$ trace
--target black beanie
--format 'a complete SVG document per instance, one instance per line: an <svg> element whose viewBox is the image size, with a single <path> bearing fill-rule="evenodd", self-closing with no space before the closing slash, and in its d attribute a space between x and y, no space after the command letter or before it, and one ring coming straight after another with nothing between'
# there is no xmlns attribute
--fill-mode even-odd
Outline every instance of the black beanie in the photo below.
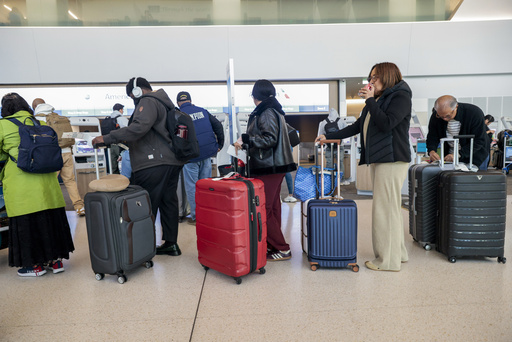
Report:
<svg viewBox="0 0 512 342"><path fill-rule="evenodd" d="M272 96L274 97L276 96L276 92L275 88L271 82L267 80L263 79L256 81L253 87L252 94L252 96L256 99L260 101L262 101Z"/></svg>

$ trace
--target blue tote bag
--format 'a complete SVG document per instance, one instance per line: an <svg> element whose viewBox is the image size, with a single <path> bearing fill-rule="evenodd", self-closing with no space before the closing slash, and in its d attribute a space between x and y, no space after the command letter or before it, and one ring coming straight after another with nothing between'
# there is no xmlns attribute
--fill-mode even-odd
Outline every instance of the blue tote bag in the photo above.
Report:
<svg viewBox="0 0 512 342"><path fill-rule="evenodd" d="M314 166L307 168L299 166L299 167L296 173L294 184L294 197L302 201L306 201L316 197L316 192L321 193L320 181L321 183L321 174L318 175L318 184L316 181L316 172L319 172L319 166ZM331 173L324 173L324 196L329 196L333 190L331 184ZM329 171L333 169L324 168L325 171ZM336 172L335 175L336 178Z"/></svg>

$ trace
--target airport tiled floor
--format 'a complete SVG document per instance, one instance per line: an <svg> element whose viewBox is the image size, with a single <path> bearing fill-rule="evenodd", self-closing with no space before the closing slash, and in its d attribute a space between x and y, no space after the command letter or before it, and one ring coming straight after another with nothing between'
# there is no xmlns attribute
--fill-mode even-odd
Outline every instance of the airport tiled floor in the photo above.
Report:
<svg viewBox="0 0 512 342"><path fill-rule="evenodd" d="M233 279L212 270L205 271L197 261L195 227L183 222L180 226L179 244L183 253L180 257L156 256L151 270L141 267L127 274L128 281L121 285L115 276L107 276L101 281L96 280L90 265L85 220L69 212L70 222L75 228L74 237L76 250L65 264L66 272L58 274L49 273L39 278L22 278L17 276L15 268L8 268L8 253L6 249L0 251L0 341L304 341L512 341L512 247L511 208L512 196L508 196L506 256L511 260L504 265L493 259L460 259L454 264L447 261L446 257L433 250L427 251L414 242L406 229L406 243L410 258L399 273L370 271L364 265L364 261L373 259L370 228L372 200L357 200L359 225L358 242L358 274L347 269L321 269L311 272L306 256L301 252L300 233L300 203L292 204L283 203L283 230L292 247L292 260L268 263L264 276L257 273L243 277L243 283L237 286ZM404 222L408 222L407 210L403 210Z"/></svg>

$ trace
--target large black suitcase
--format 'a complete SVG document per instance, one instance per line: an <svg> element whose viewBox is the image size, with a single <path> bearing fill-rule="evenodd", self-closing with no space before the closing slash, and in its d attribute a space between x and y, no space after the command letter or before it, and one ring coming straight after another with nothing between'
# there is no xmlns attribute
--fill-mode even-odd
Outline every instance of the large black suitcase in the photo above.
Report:
<svg viewBox="0 0 512 342"><path fill-rule="evenodd" d="M148 269L154 265L152 259L156 253L154 219L151 208L151 204L148 192L139 186L131 185L127 188L118 192L89 192L84 197L91 265L97 280L102 280L105 274L114 274L118 276L118 282L122 284L127 280L124 272L144 264Z"/></svg>
<svg viewBox="0 0 512 342"><path fill-rule="evenodd" d="M409 169L408 181L409 189L409 231L415 241L421 244L427 250L431 250L431 245L436 243L437 227L437 197L439 175L441 170L438 164L414 164Z"/></svg>
<svg viewBox="0 0 512 342"><path fill-rule="evenodd" d="M496 171L460 172L453 171L442 171L439 177L439 213L437 250L446 255L450 262L456 262L457 257L470 256L497 257L499 262L505 263L504 249L506 222L506 177L503 173Z"/></svg>

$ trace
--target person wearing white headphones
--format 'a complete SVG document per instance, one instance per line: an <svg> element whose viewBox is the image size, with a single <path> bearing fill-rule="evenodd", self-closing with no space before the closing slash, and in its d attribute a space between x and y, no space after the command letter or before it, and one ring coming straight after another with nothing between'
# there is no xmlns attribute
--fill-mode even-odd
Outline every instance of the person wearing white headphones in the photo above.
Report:
<svg viewBox="0 0 512 342"><path fill-rule="evenodd" d="M178 209L177 186L179 174L184 164L176 158L170 147L171 138L166 128L166 119L168 110L175 107L172 101L163 89L153 91L149 82L145 78L137 77L129 80L126 86L126 93L134 100L135 108L128 126L112 131L107 135L96 137L93 141L93 145L100 144L125 143L129 148L132 170L132 183L140 186L148 191L151 201L154 217L160 209L162 229L162 239L166 241L157 249L157 254L165 254L175 256L181 255L181 251L177 243L179 214Z"/></svg>

